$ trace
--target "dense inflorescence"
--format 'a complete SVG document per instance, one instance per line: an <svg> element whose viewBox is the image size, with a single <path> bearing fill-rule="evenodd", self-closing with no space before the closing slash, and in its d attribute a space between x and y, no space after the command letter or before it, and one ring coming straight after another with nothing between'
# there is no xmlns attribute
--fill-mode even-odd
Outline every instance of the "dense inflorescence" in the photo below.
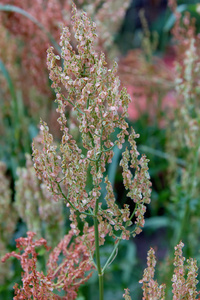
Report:
<svg viewBox="0 0 200 300"><path fill-rule="evenodd" d="M6 47L13 52L12 58L3 56L4 47L0 49L1 56L7 65L13 62L13 56L16 60L20 57L23 67L16 80L26 94L30 92L30 85L34 85L44 94L50 94L50 90L48 84L48 78L46 70L46 51L52 41L55 43L59 41L60 31L60 27L65 25L70 27L70 15L72 4L72 0L60 1L62 0L51 0L47 1L41 0L30 1L8 0L4 0L3 4L12 5L19 9L22 9L26 15L22 15L16 9L9 12L1 12L0 16L3 27L10 35L10 39L15 39L19 45L20 50L9 47L6 40L2 41ZM96 22L99 36L98 43L98 48L106 50L113 44L114 34L118 29L122 21L131 0L124 1L122 6L121 1L113 1L113 0L98 2L100 1L82 1L75 1L79 8L83 8Z"/></svg>
<svg viewBox="0 0 200 300"><path fill-rule="evenodd" d="M171 281L172 281L172 288L173 300L184 299L188 299L192 300L197 299L198 292L197 291L197 286L198 282L197 277L198 276L197 269L198 271L197 265L197 261L192 259L187 259L186 264L185 263L185 258L182 253L182 249L184 245L181 241L175 248L174 257L174 270ZM139 281L142 285L143 293L143 300L149 300L147 299L158 300L163 300L168 299L165 294L165 290L166 288L165 284L159 285L157 281L154 278L156 262L155 253L154 249L151 248L148 252L147 257L147 267L144 271L143 278ZM131 300L128 288L123 296L127 300Z"/></svg>
<svg viewBox="0 0 200 300"><path fill-rule="evenodd" d="M113 189L107 177L104 179L107 186L107 209L103 208L100 201L101 193L101 186L106 168L106 164L112 162L114 146L121 148L128 134L128 125L125 120L130 99L125 89L119 90L120 82L116 75L117 69L116 63L110 70L106 66L106 62L103 53L99 56L95 49L95 42L96 38L95 25L87 18L86 14L77 12L75 6L72 24L77 42L76 50L70 43L70 33L68 28L63 28L60 45L62 53L63 68L56 62L60 60L60 56L54 54L52 46L48 51L48 67L50 71L50 78L57 97L60 128L63 134L59 149L53 143L53 138L46 123L41 121L40 129L43 136L43 151L37 150L33 145L33 153L36 171L40 179L44 180L56 199L64 198L70 207L72 226L79 234L76 218L76 212L79 212L86 225L86 218L95 214L98 220L100 233L101 244L107 234L114 236L116 231L122 231L122 239L128 239L131 233L126 227L131 225L134 213L131 217L127 204L122 210L115 203ZM148 160L144 156L139 160L135 140L138 136L133 131L128 139L131 147L130 154L128 148L124 153L121 163L125 185L130 191L128 196L132 198L136 205L135 213L136 219L136 228L132 231L134 235L140 233L140 229L144 224L143 216L145 211L144 203L149 203L150 191L150 184L147 164ZM80 148L69 132L67 125L66 112L70 105L76 113L81 135L83 148ZM92 183L93 187L91 191L87 190L88 171L92 176ZM130 172L128 162L131 154L131 167L136 170L134 180ZM112 135L118 129L117 139L113 142ZM67 195L62 191L61 184L67 189ZM120 107L123 114L118 113Z"/></svg>
<svg viewBox="0 0 200 300"><path fill-rule="evenodd" d="M34 241L35 232L27 232L27 237L25 238L21 237L16 240L17 246L21 253L15 252L8 253L2 258L2 262L4 262L10 257L14 257L20 260L21 266L23 270L22 277L22 285L20 288L17 284L14 286L15 292L14 300L23 299L27 299L31 298L41 300L48 299L57 300L61 299L70 300L76 299L79 286L89 279L92 273L90 272L93 267L89 256L93 253L94 235L91 230L89 237L90 239L90 250L85 246L81 237L77 237L73 240L74 233L71 230L59 243L50 254L47 263L47 274L45 275L42 271L38 271L37 265L38 255L36 248L43 246L49 251L50 249L47 245L46 240L42 238L38 240ZM55 291L65 290L67 296L58 296ZM60 257L62 257L62 261L60 261Z"/></svg>

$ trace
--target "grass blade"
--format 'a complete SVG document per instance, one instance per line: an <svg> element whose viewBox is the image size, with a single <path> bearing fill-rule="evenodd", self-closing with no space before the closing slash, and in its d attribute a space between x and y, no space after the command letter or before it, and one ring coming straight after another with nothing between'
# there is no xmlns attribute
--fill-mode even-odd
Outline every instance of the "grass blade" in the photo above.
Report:
<svg viewBox="0 0 200 300"><path fill-rule="evenodd" d="M0 58L0 70L5 78L7 82L9 89L11 95L14 100L16 100L16 96L14 86L12 82L12 80L9 74L9 73L6 68L4 64Z"/></svg>

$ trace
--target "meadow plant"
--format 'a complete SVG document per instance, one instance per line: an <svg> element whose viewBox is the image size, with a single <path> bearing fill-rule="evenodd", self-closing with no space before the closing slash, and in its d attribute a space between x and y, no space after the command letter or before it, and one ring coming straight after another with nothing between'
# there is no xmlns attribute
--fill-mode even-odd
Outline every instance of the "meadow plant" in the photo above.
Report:
<svg viewBox="0 0 200 300"><path fill-rule="evenodd" d="M99 277L99 298L103 300L103 274L116 255L120 239L128 240L131 236L135 236L140 233L144 224L144 214L146 210L146 206L150 201L151 185L148 172L148 161L144 155L139 158L135 140L138 136L132 128L130 135L128 131L128 124L125 119L130 98L125 89L120 90L120 82L116 75L117 67L116 62L111 69L107 69L104 53L98 54L95 49L96 35L95 24L90 21L84 12L79 13L74 5L73 7L72 27L75 32L74 36L78 45L74 49L70 42L70 33L67 27L63 28L60 45L61 49L61 58L53 53L53 47L49 48L47 62L53 87L56 93L58 106L57 111L60 115L58 119L62 135L59 147L53 142L53 138L46 123L41 120L40 129L42 148L33 143L33 156L34 164L38 178L42 180L52 194L55 201L63 200L70 210L71 233L81 240L90 253L90 262L97 269ZM108 176L105 176L107 165L112 162L114 147L122 148L127 134L131 150L127 149L123 152L120 164L122 168L124 186L128 191L127 196L131 198L136 205L132 213L126 203L121 209L115 201L114 191ZM82 149L75 141L69 131L66 112L69 107L76 112L82 140ZM114 238L113 250L103 266L100 257L100 246L104 244L105 240L108 235ZM18 241L25 246L32 242L35 248L32 238L33 234L29 232L28 239ZM91 239L87 236L90 232L94 235L94 246L91 246ZM105 198L102 197L102 188L104 184L107 192ZM31 269L36 269L35 260L30 262ZM117 139L113 140L112 135L118 130ZM88 190L88 180L91 180L92 188ZM58 63L62 57L63 68ZM83 224L81 229L79 225L80 219ZM118 111L121 106L122 112L121 116ZM130 168L135 170L133 175Z"/></svg>
<svg viewBox="0 0 200 300"><path fill-rule="evenodd" d="M46 64L46 51L50 45L54 45L56 53L60 53L59 40L61 26L68 26L71 32L70 17L72 4L72 0L38 0L32 1L22 0L5 0L0 2L0 87L0 96L2 97L0 113L0 131L3 135L5 140L11 141L13 134L17 134L9 150L8 143L2 143L0 151L3 156L14 156L14 161L11 167L9 157L7 163L9 170L16 174L16 166L25 166L25 160L24 153L31 153L30 146L32 138L38 133L37 126L40 117L44 118L48 123L51 130L54 134L59 135L59 131L58 126L55 126L57 115L54 108L53 100L55 96L50 86ZM130 0L123 1L123 6L120 0L98 1L86 1L76 0L77 8L84 8L96 23L97 27L98 36L96 47L99 51L103 49L107 58L113 57L112 50L117 32L122 22L129 4ZM20 123L28 118L28 123L24 128ZM23 115L20 120L17 118L18 114L23 109ZM25 149L21 148L25 141L29 145ZM22 157L20 163L17 163L16 155ZM19 144L14 142L20 140L17 138L22 136ZM23 137L23 134L30 137L30 139ZM73 44L77 43L75 39L71 43ZM17 151L13 151L16 145ZM9 130L11 126L13 130ZM14 173L13 177L17 177Z"/></svg>
<svg viewBox="0 0 200 300"><path fill-rule="evenodd" d="M17 61L20 58L23 68L18 73L18 80L15 78L20 89L24 91L26 98L31 96L30 91L33 97L33 88L29 88L34 85L41 94L51 96L51 91L48 84L48 78L46 70L46 50L53 41L59 53L59 46L58 46L60 34L60 27L64 25L70 27L70 14L73 0L68 0L64 1L60 0L51 0L47 1L43 0L28 1L24 0L4 0L1 4L0 10L6 10L6 12L1 12L0 16L2 28L6 29L9 36L9 40L16 40L15 47L18 43L17 52L12 47L8 47L8 43L5 45L9 52L14 51L10 61L8 61L8 57L4 57L3 52L5 47L1 48L0 53L6 65L13 64L13 56ZM123 6L120 0L98 1L100 0L92 1L89 0L85 1L77 0L75 2L78 8L84 8L97 24L97 31L99 36L98 41L98 48L108 52L114 41L114 37L121 24L130 2L130 0L123 1ZM19 13L19 9L24 10ZM25 13L22 16L21 12ZM6 40L5 38L4 45Z"/></svg>
<svg viewBox="0 0 200 300"><path fill-rule="evenodd" d="M142 231L146 206L150 201L151 187L148 170L148 161L144 155L140 156L135 141L139 136L133 129L129 130L126 118L130 97L125 89L120 89L120 81L117 75L117 63L108 68L104 53L98 54L98 44L95 24L87 17L86 13L78 11L73 4L72 26L63 28L60 41L61 55L55 54L52 46L48 50L47 64L56 98L58 119L61 135L61 140L55 142L46 122L40 121L40 133L33 143L33 156L34 166L38 179L35 176L30 156L27 156L27 166L18 170L18 179L16 183L16 204L12 206L8 181L5 176L5 168L2 166L3 196L3 218L11 211L15 216L15 207L28 227L27 237L16 239L18 251L7 253L2 259L3 263L10 257L15 257L20 261L22 269L22 286L15 284L15 299L76 299L79 287L89 279L94 269L98 272L99 286L99 299L104 300L103 279L106 270L116 257L120 241L134 237ZM192 158L189 150L194 149L194 163L183 176L183 192L190 192L189 195L197 195L196 175L199 147L195 142L198 138L199 111L192 102L198 93L198 75L199 66L196 50L196 41L191 35L187 50L183 56L183 63L177 66L179 76L176 83L178 96L187 100L181 102L183 108L177 112L179 117L176 121L174 135L180 123L185 130L179 145L176 144L174 149L188 149L187 161ZM196 299L197 271L196 260L189 259L185 267L182 252L183 242L181 242L175 247L174 272L172 279L172 287L173 299ZM122 149L126 140L129 145L122 154L120 165L122 169L123 183L127 191L127 197L131 198L134 204L133 212L127 204L122 207L116 202L114 189L106 172L112 161L115 148ZM154 278L156 261L154 249L149 250L147 260L147 266L142 279L143 299L165 299L165 285L159 285ZM101 5L97 1L87 4L93 14L96 7L101 13L99 19L104 18L103 9L109 14L112 1L108 1ZM62 208L63 202L69 210L70 228L68 234L61 238L63 221ZM39 268L43 250L36 250L43 246L48 252L47 239L54 248L50 253L44 271ZM104 262L101 256L101 248L109 238L114 241L112 250ZM67 117L69 108L77 120L72 125ZM189 199L183 209L188 214L184 221L188 220ZM129 290L125 289L124 299L130 300ZM13 232L13 216L7 231ZM80 138L77 142L77 131L80 131ZM3 219L3 226L8 223ZM44 234L45 238L37 239ZM49 1L49 5L56 2Z"/></svg>
<svg viewBox="0 0 200 300"><path fill-rule="evenodd" d="M170 278L172 282L172 288L173 300L184 299L191 300L200 299L196 297L200 294L197 291L197 285L198 281L196 278L198 274L197 272L198 268L197 267L197 261L193 259L187 259L185 264L185 258L182 253L182 249L184 245L181 241L175 248L173 266L174 264L174 269L172 278ZM155 252L152 248L148 251L147 258L147 267L144 271L143 277L140 281L141 285L142 283L143 295L142 300L161 300L168 299L165 294L165 290L166 288L165 284L158 285L157 280L154 280L155 269L156 263ZM123 296L127 300L131 300L128 288Z"/></svg>
<svg viewBox="0 0 200 300"><path fill-rule="evenodd" d="M84 245L83 240L84 237L77 237L73 240L74 232L71 230L50 253L46 268L46 275L41 271L37 271L37 259L38 255L36 248L43 246L49 251L50 249L47 245L46 240L42 238L38 240L34 241L35 232L27 232L27 237L25 238L21 237L16 240L18 250L19 248L20 253L12 252L7 254L2 258L2 262L4 262L10 257L14 257L20 260L21 266L23 270L22 277L22 287L14 286L15 294L14 300L23 299L30 299L44 300L48 299L57 300L61 299L72 300L76 299L79 286L89 279L92 274L90 271L93 267L91 263L90 256L93 251L94 240L92 232L88 232L88 236L90 245L90 250ZM60 290L65 291L68 295L63 297L57 294ZM60 257L62 257L62 261L60 263Z"/></svg>
<svg viewBox="0 0 200 300"><path fill-rule="evenodd" d="M169 169L170 179L170 187L172 192L170 212L175 212L172 217L176 224L174 234L173 244L177 244L181 239L185 243L188 255L193 256L197 254L199 235L199 188L200 184L199 177L200 173L199 164L200 130L199 89L199 80L200 62L199 58L200 50L200 41L199 37L196 33L195 26L195 22L187 12L183 17L177 12L175 1L169 1L176 14L176 23L173 30L176 43L177 61L176 60L175 71L176 77L175 82L175 86L177 101L176 109L174 111L174 120L168 127L168 133L167 150L171 157ZM178 157L182 159L182 164L178 164L174 163L173 157Z"/></svg>
<svg viewBox="0 0 200 300"><path fill-rule="evenodd" d="M14 205L19 216L23 220L27 227L28 231L32 230L32 231L36 233L36 238L44 237L48 242L48 246L56 246L63 236L64 221L63 210L63 202L55 202L51 194L45 185L37 179L31 158L31 156L27 154L26 157L26 167L22 168L18 168L17 173L18 178L15 182L15 200Z"/></svg>

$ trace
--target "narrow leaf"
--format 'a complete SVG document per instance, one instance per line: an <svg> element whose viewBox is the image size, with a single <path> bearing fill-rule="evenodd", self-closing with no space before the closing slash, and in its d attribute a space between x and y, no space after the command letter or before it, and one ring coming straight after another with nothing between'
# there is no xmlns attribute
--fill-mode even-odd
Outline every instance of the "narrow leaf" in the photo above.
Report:
<svg viewBox="0 0 200 300"><path fill-rule="evenodd" d="M174 24L175 24L176 18L173 12L168 19L164 27L164 31L166 32L170 31ZM189 5L183 4L181 6L180 4L177 8L177 12L181 13L187 10L188 6Z"/></svg>
<svg viewBox="0 0 200 300"><path fill-rule="evenodd" d="M14 86L12 82L12 80L9 74L9 73L1 59L0 60L0 70L5 78L7 82L11 96L12 96L12 98L16 100L16 98Z"/></svg>

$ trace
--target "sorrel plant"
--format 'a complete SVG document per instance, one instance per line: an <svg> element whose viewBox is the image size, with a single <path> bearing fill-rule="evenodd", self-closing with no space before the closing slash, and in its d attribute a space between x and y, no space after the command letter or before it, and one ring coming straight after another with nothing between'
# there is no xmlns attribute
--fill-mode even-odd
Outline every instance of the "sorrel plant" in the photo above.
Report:
<svg viewBox="0 0 200 300"><path fill-rule="evenodd" d="M87 234L89 228L94 228L95 260L91 252L93 264L98 271L99 279L99 299L103 300L103 276L107 266L111 263L115 256L120 240L127 239L140 233L144 224L144 214L146 210L145 204L150 203L151 184L149 178L147 160L145 156L139 157L135 140L138 136L132 128L130 135L128 131L128 124L125 119L130 98L125 89L120 90L120 82L116 75L117 67L116 62L111 69L107 69L104 53L98 54L95 50L96 35L95 24L90 21L84 12L79 13L73 5L72 25L77 44L74 48L70 42L70 33L68 28L63 28L60 45L61 49L61 57L63 61L63 67L59 64L60 56L53 53L53 47L49 48L47 62L52 82L52 86L56 93L57 111L60 115L58 119L62 135L59 147L53 142L53 138L46 123L41 120L40 129L42 137L43 150L38 150L33 143L34 164L38 178L42 180L53 194L55 201L59 201L63 199L70 210L71 229L75 235L85 235L84 244L88 245ZM121 208L116 204L113 188L107 176L105 176L107 165L112 163L113 149L118 146L121 150L127 135L131 150L127 149L123 152L120 164L123 170L123 179L124 185L128 192L127 196L135 202L135 209L131 213L128 204ZM76 112L82 143L81 149L70 133L66 112L69 108ZM100 246L104 244L107 235L114 237L114 248L103 267L100 258ZM102 184L106 185L107 193L104 200L102 196ZM88 190L87 186L89 178L92 178L92 189ZM118 129L117 140L112 140L112 134ZM83 229L79 230L78 217L83 223ZM119 108L122 108L122 115L118 113ZM130 168L134 169L134 177Z"/></svg>
<svg viewBox="0 0 200 300"><path fill-rule="evenodd" d="M130 98L125 89L120 89L120 83L117 75L117 67L116 63L110 70L106 65L105 54L98 54L96 49L97 39L95 25L87 17L86 13L79 13L74 5L72 23L75 37L71 37L68 27L63 29L60 45L62 51L61 56L54 54L53 48L48 49L48 67L53 88L56 94L57 111L60 115L58 121L62 135L61 141L55 143L46 123L41 120L40 129L40 134L33 144L33 150L34 164L38 178L43 181L44 192L47 188L59 204L63 201L70 210L71 229L51 252L46 267L46 275L42 272L37 270L37 253L35 248L42 246L49 250L45 239L34 240L35 233L29 231L26 238L18 238L17 245L22 254L13 252L4 256L3 261L12 255L20 260L23 272L21 289L15 284L15 299L26 299L32 297L36 299L76 299L79 286L87 281L93 268L97 269L99 281L99 298L104 299L103 284L103 277L106 269L115 258L120 241L140 233L144 224L144 215L146 207L150 200L150 185L146 156L139 157L135 140L138 136L133 129L129 134L128 124L125 119ZM175 271L172 279L174 299L196 299L197 269L195 260L189 259L185 269L182 253L183 244L181 242L175 249ZM135 204L134 212L129 207L126 203L122 209L116 202L113 187L107 175L107 169L113 158L115 147L122 148L127 135L130 147L123 152L120 164L123 171L123 178L124 186L128 191L127 196L131 198ZM148 266L141 281L143 285L143 299L165 299L164 285L160 285L154 280L155 256L153 249L148 252ZM113 250L102 265L101 248L109 235L114 241ZM70 120L66 117L70 109L76 118L80 135L79 143L72 134ZM56 291L65 291L66 296L57 296ZM124 295L125 299L130 299L128 289ZM45 221L52 216L47 214ZM62 262L58 262L61 254Z"/></svg>

